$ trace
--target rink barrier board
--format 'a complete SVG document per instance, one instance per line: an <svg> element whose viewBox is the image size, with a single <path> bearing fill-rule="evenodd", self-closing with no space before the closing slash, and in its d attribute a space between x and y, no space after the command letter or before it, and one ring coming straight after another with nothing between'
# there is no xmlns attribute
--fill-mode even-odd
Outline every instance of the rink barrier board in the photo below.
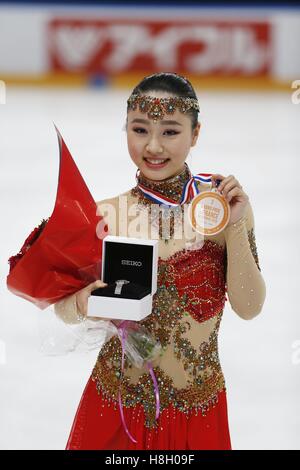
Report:
<svg viewBox="0 0 300 470"><path fill-rule="evenodd" d="M103 77L69 74L56 74L32 75L1 75L0 78L6 85L23 86L60 86L72 87L91 86L108 86L114 88L132 88L144 77L149 73L146 71L142 73L119 74L118 76ZM292 81L282 81L267 77L218 77L214 76L210 77L200 77L195 75L189 74L187 78L192 82L195 88L210 90L208 89L217 90L259 90L282 91L291 91Z"/></svg>

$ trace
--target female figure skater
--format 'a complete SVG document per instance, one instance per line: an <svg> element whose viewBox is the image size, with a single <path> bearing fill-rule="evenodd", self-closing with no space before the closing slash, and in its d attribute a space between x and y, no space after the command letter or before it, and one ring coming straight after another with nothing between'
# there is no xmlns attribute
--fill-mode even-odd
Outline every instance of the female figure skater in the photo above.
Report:
<svg viewBox="0 0 300 470"><path fill-rule="evenodd" d="M110 205L116 212L115 223L109 214L106 219L109 227L115 227L114 235L133 236L120 230L119 197L127 197L127 228L133 223L130 209L133 205L150 219L149 227L157 225L159 232L158 287L153 297L152 313L140 323L159 340L163 348L163 354L152 363L159 390L160 410L159 419L155 418L156 404L154 387L148 368L137 368L126 362L121 380L121 345L118 335L113 336L102 347L79 404L67 444L65 449L92 449L219 450L232 449L228 423L225 381L218 356L218 334L227 294L232 308L242 319L249 320L260 313L265 299L265 285L260 269L254 234L254 218L248 195L234 175L224 176L216 173L211 176L212 181L221 180L218 189L227 200L231 209L229 223L223 231L214 236L205 236L201 247L188 248L186 235L174 238L175 211L169 211L170 232L166 234L162 211L150 212L150 206L159 208L160 201L171 200L182 209L180 204L183 188L192 175L186 161L190 148L196 144L200 128L198 120L199 104L193 87L187 79L174 73L158 73L144 78L134 89L128 100L126 127L129 155L137 167L136 185L123 194L97 202L101 213ZM99 280L55 304L55 312L64 322L73 323L85 320L88 309L88 299L93 289L107 285ZM118 405L118 393L120 385L124 418L133 441L125 431ZM196 180L199 192L210 189L209 183Z"/></svg>

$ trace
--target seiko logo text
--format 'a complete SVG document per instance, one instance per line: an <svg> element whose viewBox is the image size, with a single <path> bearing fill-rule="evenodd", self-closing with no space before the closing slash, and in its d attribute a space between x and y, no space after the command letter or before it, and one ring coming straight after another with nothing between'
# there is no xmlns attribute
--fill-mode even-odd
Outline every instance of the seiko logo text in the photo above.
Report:
<svg viewBox="0 0 300 470"><path fill-rule="evenodd" d="M121 260L121 264L124 265L140 266L142 266L142 262L140 261L125 260Z"/></svg>

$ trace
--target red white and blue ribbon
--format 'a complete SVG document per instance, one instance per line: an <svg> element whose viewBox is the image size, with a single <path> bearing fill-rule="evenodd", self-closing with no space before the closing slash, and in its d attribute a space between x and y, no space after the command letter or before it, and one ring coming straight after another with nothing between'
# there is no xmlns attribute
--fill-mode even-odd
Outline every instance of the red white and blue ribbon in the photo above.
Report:
<svg viewBox="0 0 300 470"><path fill-rule="evenodd" d="M189 202L200 192L195 181L199 181L205 183L211 183L211 174L203 173L199 173L191 176L191 177L185 184L182 192L181 199L179 203L168 197L163 195L157 191L153 190L138 182L137 174L139 170L137 170L136 177L137 185L145 197L146 197L161 205L163 205L175 207Z"/></svg>

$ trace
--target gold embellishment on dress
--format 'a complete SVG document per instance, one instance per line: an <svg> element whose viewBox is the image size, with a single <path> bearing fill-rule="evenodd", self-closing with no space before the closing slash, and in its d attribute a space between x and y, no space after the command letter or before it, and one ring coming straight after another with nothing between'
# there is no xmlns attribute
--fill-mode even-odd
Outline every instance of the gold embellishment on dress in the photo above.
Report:
<svg viewBox="0 0 300 470"><path fill-rule="evenodd" d="M193 377L188 386L182 389L175 388L173 380L159 366L153 367L158 385L160 397L160 412L172 405L180 411L188 415L195 411L200 411L204 417L211 406L218 400L218 391L226 390L225 381L218 357L216 336L221 317L220 313L215 331L211 334L208 342L202 342L199 347L199 353L189 345L187 340L183 340L184 344L180 344L181 339L176 341L179 351L179 356L189 354L193 350L192 358L185 358L185 364L190 363L190 367L195 367ZM117 403L121 372L120 365L121 346L117 338L113 336L100 353L92 374L92 379L95 383L98 394L102 393L104 397L116 404ZM124 375L121 384L121 391L122 403L124 407L133 407L139 404L143 406L145 414L145 426L152 429L158 425L155 419L155 398L152 380L149 373L143 373L136 384L130 383L130 378Z"/></svg>
<svg viewBox="0 0 300 470"><path fill-rule="evenodd" d="M224 248L208 239L200 250L186 250L178 251L166 260L159 258L158 271L158 288L153 297L153 308L151 314L140 323L146 328L161 342L163 349L162 358L152 365L157 379L160 395L160 410L162 411L170 405L187 414L200 409L203 415L218 399L218 392L225 389L225 383L218 356L217 336L223 311L225 293L224 280ZM152 379L149 372L144 370L137 371L129 362L125 355L124 373L121 377L121 344L118 336L113 336L101 349L92 373L92 380L96 382L97 391L117 404L120 381L123 407L132 407L139 403L144 407L146 427L156 427L155 414L155 397ZM209 319L217 318L207 341L201 341L199 337L199 346L195 347L184 335L188 332L192 319L200 324ZM178 363L178 374L186 373L185 386L181 388L175 387L173 378L161 368L166 350ZM195 272L199 277L199 269L203 274L203 282L191 284L191 278ZM198 302L194 305L194 290L198 292L199 297ZM138 372L133 384L130 372ZM211 295L211 289L213 289L215 300L207 302ZM191 289L186 289L188 284Z"/></svg>
<svg viewBox="0 0 300 470"><path fill-rule="evenodd" d="M214 329L210 335L208 342L202 342L199 347L200 353L199 355L197 351L186 338L182 338L182 334L183 334L192 327L188 321L179 325L175 331L174 340L175 345L174 349L177 359L182 360L185 370L189 371L193 379L195 385L201 385L203 382L202 376L198 376L199 372L209 368L217 373L220 373L221 367L219 362L217 338L221 318L220 314Z"/></svg>
<svg viewBox="0 0 300 470"><path fill-rule="evenodd" d="M260 271L261 271L261 269L259 265L259 260L257 250L255 235L254 228L251 228L251 230L248 230L248 238L251 250L253 256L257 266Z"/></svg>
<svg viewBox="0 0 300 470"><path fill-rule="evenodd" d="M138 195L138 201L137 208L140 210L147 210L150 223L151 227L157 231L159 238L163 240L167 243L173 237L175 229L175 221L178 227L182 227L184 219L184 210L183 206L172 207L170 208L161 206L150 201L142 195ZM151 207L151 202L153 205Z"/></svg>

